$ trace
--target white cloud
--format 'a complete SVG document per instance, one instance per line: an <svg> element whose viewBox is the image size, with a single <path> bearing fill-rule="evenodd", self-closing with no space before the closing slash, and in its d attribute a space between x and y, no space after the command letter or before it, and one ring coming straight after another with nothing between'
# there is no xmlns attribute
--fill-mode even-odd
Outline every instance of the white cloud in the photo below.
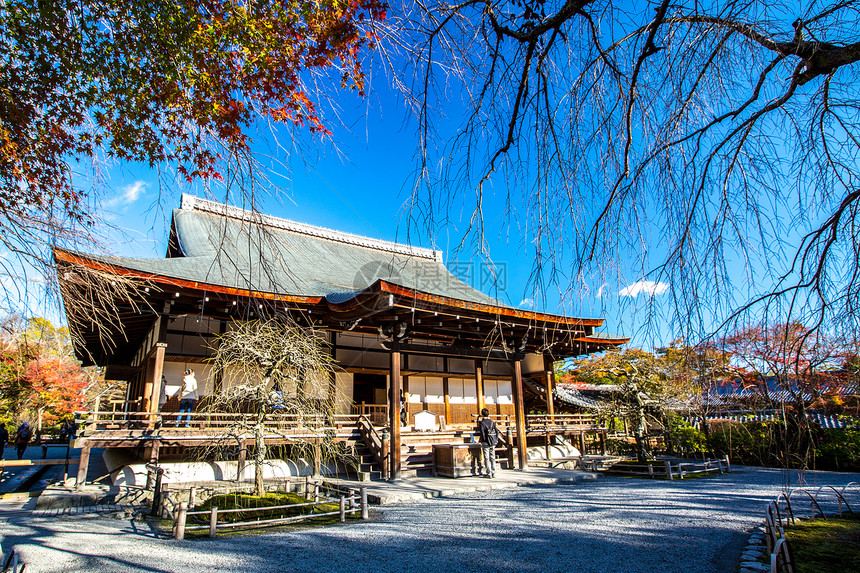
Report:
<svg viewBox="0 0 860 573"><path fill-rule="evenodd" d="M670 287L667 283L642 280L634 283L620 290L618 295L628 297L637 297L639 293L643 293L649 296L653 296L662 294Z"/></svg>
<svg viewBox="0 0 860 573"><path fill-rule="evenodd" d="M106 206L109 208L116 208L116 207L129 205L137 201L141 196L145 194L145 190L149 185L146 181L138 180L133 183L122 188L121 193L106 202Z"/></svg>
<svg viewBox="0 0 860 573"><path fill-rule="evenodd" d="M534 299L530 298L524 298L518 305L520 308L533 309L535 303Z"/></svg>
<svg viewBox="0 0 860 573"><path fill-rule="evenodd" d="M596 298L599 298L597 299L603 298L604 292L604 290L607 285L607 283L603 283L599 288L596 294Z"/></svg>

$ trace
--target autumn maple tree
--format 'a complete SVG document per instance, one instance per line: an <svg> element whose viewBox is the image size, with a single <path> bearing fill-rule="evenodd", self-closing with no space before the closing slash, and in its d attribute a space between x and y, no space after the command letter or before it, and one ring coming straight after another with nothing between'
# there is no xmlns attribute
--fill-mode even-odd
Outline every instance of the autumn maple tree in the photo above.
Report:
<svg viewBox="0 0 860 573"><path fill-rule="evenodd" d="M760 405L778 412L787 429L774 435L782 462L786 467L808 463L811 449L811 423L806 410L814 401L831 391L843 378L834 371L844 362L845 348L839 339L823 329L810 329L797 321L773 325L754 325L741 328L725 337L721 342L738 369L738 377L753 396L752 400Z"/></svg>
<svg viewBox="0 0 860 573"><path fill-rule="evenodd" d="M766 325L755 325L742 328L726 336L722 341L723 348L732 356L733 361L738 367L738 371L748 383L748 388L755 391L761 402L770 407L777 407L786 401L795 407L798 413L802 413L814 397L820 395L832 380L826 372L834 369L843 361L844 349L837 340L822 329L812 331L799 322Z"/></svg>
<svg viewBox="0 0 860 573"><path fill-rule="evenodd" d="M29 420L34 422L39 431L44 424L50 425L84 407L88 391L97 390L101 377L98 372L81 368L80 363L73 357L70 336L67 328L54 326L50 321L38 317L25 320L14 315L0 321L0 405L3 418L11 420Z"/></svg>
<svg viewBox="0 0 860 573"><path fill-rule="evenodd" d="M295 126L320 135L329 133L319 110L320 101L342 88L364 94L363 54L375 44L375 25L385 17L385 3L378 0L288 0L284 1L200 0L143 1L139 0L8 0L0 4L0 231L0 238L11 251L34 263L44 244L83 239L98 210L98 197L75 184L87 166L108 159L172 168L189 181L220 179L226 170L255 179L251 135L265 123Z"/></svg>
<svg viewBox="0 0 860 573"><path fill-rule="evenodd" d="M24 381L28 389L25 405L30 411L35 413L39 422L51 424L83 408L84 391L90 382L77 362L67 358L51 357L29 362L25 372Z"/></svg>

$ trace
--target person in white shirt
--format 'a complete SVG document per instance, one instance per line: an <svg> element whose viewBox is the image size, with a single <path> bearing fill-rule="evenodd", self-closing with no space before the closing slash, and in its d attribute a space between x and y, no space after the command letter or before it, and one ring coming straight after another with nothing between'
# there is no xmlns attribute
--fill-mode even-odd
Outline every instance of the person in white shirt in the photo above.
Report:
<svg viewBox="0 0 860 573"><path fill-rule="evenodd" d="M194 406L198 398L198 386L194 370L189 369L184 372L182 391L181 390L180 401L179 416L177 422L181 423L183 417L182 414L186 413L186 422L185 426L188 427L191 420L190 413L194 410Z"/></svg>

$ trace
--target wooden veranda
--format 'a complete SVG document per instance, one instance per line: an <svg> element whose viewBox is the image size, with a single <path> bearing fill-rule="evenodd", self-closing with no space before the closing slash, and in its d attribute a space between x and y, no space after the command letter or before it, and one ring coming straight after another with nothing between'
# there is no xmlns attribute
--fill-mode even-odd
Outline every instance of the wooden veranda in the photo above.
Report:
<svg viewBox="0 0 860 573"><path fill-rule="evenodd" d="M180 422L177 413L125 412L81 412L79 435L75 445L81 449L78 484L85 483L91 450L95 448L124 448L135 452L142 462L156 464L166 456L181 460L187 458L189 452L204 445L219 442L235 446L240 475L256 437L250 429L254 421L252 414L197 412L183 415ZM400 457L399 463L426 443L444 441L464 443L472 440L473 428L466 427L441 429L433 432L416 431L409 428L401 429L401 447L392 450L390 425L375 423L364 414L341 414L325 417L273 413L266 416L263 438L266 446L286 446L297 443L318 444L325 440L353 445L360 444L369 448L383 478L393 477L393 457ZM563 436L585 454L597 444L598 453L606 454L606 429L596 415L575 414L559 415L527 415L525 422L525 441L521 441L514 416L499 416L495 419L502 435L500 457L508 460L509 467L523 469L528 466L526 447L547 446L555 436ZM314 448L314 474L320 473L320 449ZM420 467L424 470L432 461L424 458Z"/></svg>

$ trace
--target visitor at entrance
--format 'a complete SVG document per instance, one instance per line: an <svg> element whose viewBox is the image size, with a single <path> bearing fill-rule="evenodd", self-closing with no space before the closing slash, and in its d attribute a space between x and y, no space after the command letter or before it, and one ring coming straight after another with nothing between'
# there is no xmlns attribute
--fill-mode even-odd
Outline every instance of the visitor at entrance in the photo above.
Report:
<svg viewBox="0 0 860 573"><path fill-rule="evenodd" d="M477 431L480 439L482 454L483 467L488 477L494 478L496 469L496 454L495 449L499 439L499 434L497 426L493 420L489 418L489 410L485 408L481 410L481 419L478 424Z"/></svg>
<svg viewBox="0 0 860 573"><path fill-rule="evenodd" d="M194 406L198 398L198 387L195 372L189 369L185 371L183 379L183 386L181 395L178 422L181 423L183 417L182 414L186 413L186 422L185 426L189 427L191 419L190 413L194 410Z"/></svg>

